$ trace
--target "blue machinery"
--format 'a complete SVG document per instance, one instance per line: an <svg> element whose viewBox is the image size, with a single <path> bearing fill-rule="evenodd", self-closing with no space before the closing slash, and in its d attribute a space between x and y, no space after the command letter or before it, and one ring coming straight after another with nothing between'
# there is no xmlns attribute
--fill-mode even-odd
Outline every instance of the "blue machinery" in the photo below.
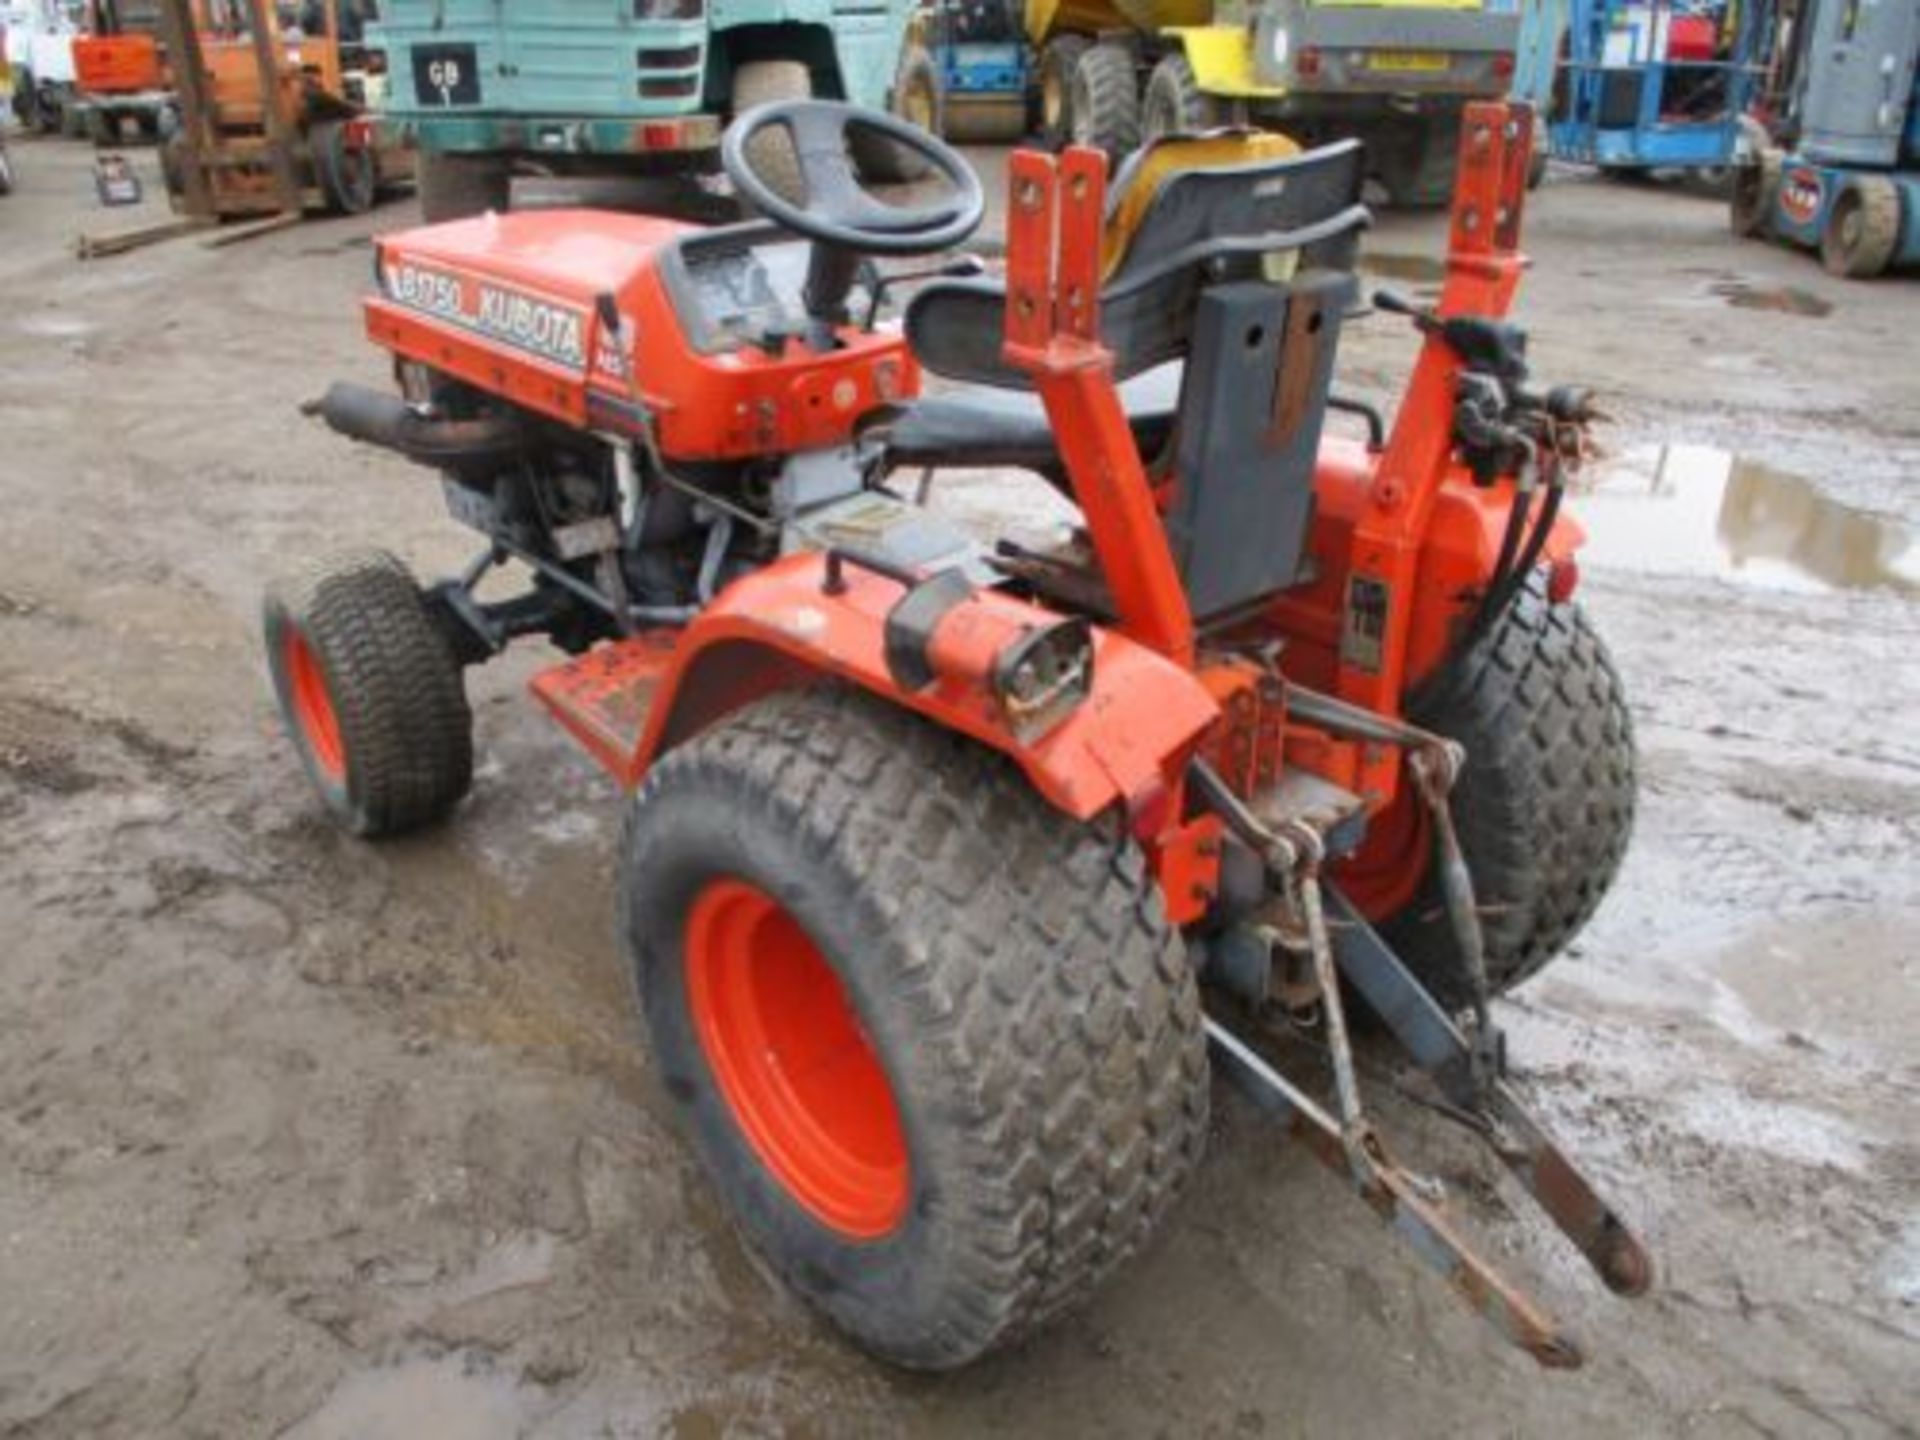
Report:
<svg viewBox="0 0 1920 1440"><path fill-rule="evenodd" d="M1726 166L1734 159L1742 118L1759 92L1771 38L1772 0L1527 0L1516 68L1516 93L1533 101L1547 118L1550 153L1555 158L1613 170L1708 169Z"/></svg>
<svg viewBox="0 0 1920 1440"><path fill-rule="evenodd" d="M1735 175L1732 220L1736 233L1770 236L1818 250L1828 271L1848 278L1869 278L1897 266L1920 265L1920 0L1803 0L1794 37L1781 66L1773 143L1763 143Z"/></svg>

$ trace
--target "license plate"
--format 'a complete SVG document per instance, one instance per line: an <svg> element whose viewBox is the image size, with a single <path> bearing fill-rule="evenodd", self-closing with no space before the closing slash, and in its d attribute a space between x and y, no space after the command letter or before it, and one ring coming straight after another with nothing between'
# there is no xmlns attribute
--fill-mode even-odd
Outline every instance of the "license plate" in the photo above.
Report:
<svg viewBox="0 0 1920 1440"><path fill-rule="evenodd" d="M421 105L438 106L472 105L480 102L481 94L475 45L469 44L431 44L414 46L412 52L412 67L417 100Z"/></svg>
<svg viewBox="0 0 1920 1440"><path fill-rule="evenodd" d="M1368 55L1367 68L1378 71L1425 73L1444 73L1450 67L1447 54L1437 52L1397 51L1380 51Z"/></svg>

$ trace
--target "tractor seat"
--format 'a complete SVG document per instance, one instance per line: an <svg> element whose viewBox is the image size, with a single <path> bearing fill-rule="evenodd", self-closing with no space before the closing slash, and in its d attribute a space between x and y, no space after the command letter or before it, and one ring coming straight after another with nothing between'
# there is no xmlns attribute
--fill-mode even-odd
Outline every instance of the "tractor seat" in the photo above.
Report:
<svg viewBox="0 0 1920 1440"><path fill-rule="evenodd" d="M1121 381L1186 355L1199 292L1214 284L1241 278L1283 283L1302 270L1352 271L1358 236L1371 219L1359 196L1365 168L1360 143L1350 140L1304 153L1282 135L1225 131L1201 137L1168 137L1140 150L1121 168L1110 190L1102 249L1101 335ZM917 293L905 312L905 335L923 368L947 378L1004 389L1031 389L1030 378L1003 360L1006 287L993 279L930 282Z"/></svg>
<svg viewBox="0 0 1920 1440"><path fill-rule="evenodd" d="M1052 426L1036 394L967 388L922 397L900 410L887 427L886 455L889 468L1025 468L1063 483L1062 464ZM1179 405L1181 366L1166 364L1122 384L1121 396L1140 454L1150 460L1164 451L1172 438Z"/></svg>

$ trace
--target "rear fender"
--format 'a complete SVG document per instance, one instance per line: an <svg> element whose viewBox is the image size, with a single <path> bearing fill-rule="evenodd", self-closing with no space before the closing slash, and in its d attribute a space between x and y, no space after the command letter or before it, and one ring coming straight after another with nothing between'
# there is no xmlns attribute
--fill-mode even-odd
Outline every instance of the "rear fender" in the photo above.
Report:
<svg viewBox="0 0 1920 1440"><path fill-rule="evenodd" d="M839 593L829 592L824 556L810 552L789 557L734 583L686 629L655 697L637 749L619 777L632 785L661 757L742 706L781 690L828 679L850 683L1009 755L1047 801L1076 819L1087 820L1119 801L1133 812L1176 789L1199 735L1217 718L1218 706L1196 676L1146 647L1104 628L1094 627L1091 689L1084 699L1041 733L1018 734L990 683L994 662L1013 644L1063 617L993 590L977 589L938 619L927 642L930 681L916 689L897 680L886 653L887 615L906 592L901 582L848 565Z"/></svg>

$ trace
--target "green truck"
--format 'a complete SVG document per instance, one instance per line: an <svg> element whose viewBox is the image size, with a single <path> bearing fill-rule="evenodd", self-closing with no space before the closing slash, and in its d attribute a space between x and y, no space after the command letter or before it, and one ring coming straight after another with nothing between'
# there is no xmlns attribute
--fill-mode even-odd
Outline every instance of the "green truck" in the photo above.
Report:
<svg viewBox="0 0 1920 1440"><path fill-rule="evenodd" d="M367 41L384 55L386 78L380 123L418 153L422 211L430 222L505 206L514 169L583 177L704 173L716 169L720 131L735 113L765 101L814 95L892 109L907 65L924 62L905 42L916 0L385 0ZM905 166L904 155L882 152L858 157L877 179Z"/></svg>

